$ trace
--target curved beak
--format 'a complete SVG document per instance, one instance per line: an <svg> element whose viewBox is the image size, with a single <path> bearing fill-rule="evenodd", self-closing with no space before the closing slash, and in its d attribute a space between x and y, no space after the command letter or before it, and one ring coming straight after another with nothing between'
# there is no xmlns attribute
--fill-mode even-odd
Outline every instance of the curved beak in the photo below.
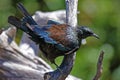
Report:
<svg viewBox="0 0 120 80"><path fill-rule="evenodd" d="M94 33L93 32L92 36L98 39L100 39L98 35Z"/></svg>

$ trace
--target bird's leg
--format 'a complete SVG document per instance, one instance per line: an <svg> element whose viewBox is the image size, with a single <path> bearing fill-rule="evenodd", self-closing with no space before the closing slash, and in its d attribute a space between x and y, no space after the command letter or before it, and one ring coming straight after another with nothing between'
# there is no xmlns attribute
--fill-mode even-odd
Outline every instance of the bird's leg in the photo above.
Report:
<svg viewBox="0 0 120 80"><path fill-rule="evenodd" d="M54 60L53 63L53 65L54 63L56 67L62 74L62 71L59 67L55 62Z"/></svg>
<svg viewBox="0 0 120 80"><path fill-rule="evenodd" d="M79 48L79 46L76 47L72 50L65 54L70 54L76 52Z"/></svg>

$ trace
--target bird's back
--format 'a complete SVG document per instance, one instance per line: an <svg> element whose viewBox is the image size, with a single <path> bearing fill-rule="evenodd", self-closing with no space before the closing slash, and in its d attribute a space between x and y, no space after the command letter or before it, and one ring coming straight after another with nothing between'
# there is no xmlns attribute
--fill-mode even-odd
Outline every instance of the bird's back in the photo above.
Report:
<svg viewBox="0 0 120 80"><path fill-rule="evenodd" d="M65 46L67 46L68 43L69 45L69 42L67 41L69 41L66 36L67 36L67 32L66 34L67 29L67 25L65 24L60 24L58 25L52 25L52 27L50 27L47 31L49 32L49 36L53 39L57 41L57 43L59 43Z"/></svg>

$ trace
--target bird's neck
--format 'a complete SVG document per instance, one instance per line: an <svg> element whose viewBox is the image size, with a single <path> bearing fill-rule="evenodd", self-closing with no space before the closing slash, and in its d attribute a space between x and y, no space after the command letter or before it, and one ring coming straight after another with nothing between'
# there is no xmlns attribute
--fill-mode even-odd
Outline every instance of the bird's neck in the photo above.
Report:
<svg viewBox="0 0 120 80"><path fill-rule="evenodd" d="M83 33L81 29L79 28L81 27L77 27L76 29L77 39L78 37L79 47L81 45L82 37Z"/></svg>
<svg viewBox="0 0 120 80"><path fill-rule="evenodd" d="M66 36L69 41L70 44L72 48L74 48L79 45L78 39L76 31L74 27L68 27L67 30L67 36Z"/></svg>

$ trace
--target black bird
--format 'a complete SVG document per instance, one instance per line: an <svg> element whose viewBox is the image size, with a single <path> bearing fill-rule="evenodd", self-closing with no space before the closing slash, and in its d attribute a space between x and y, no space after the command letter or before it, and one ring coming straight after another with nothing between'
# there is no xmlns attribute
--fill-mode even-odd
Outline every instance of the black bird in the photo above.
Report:
<svg viewBox="0 0 120 80"><path fill-rule="evenodd" d="M93 37L99 38L96 34L92 32L89 28L84 26L80 27L74 28L66 24L61 24L57 22L50 20L48 21L47 25L43 26L38 25L20 2L19 4L18 2L17 6L19 10L20 10L24 17L21 20L14 16L9 16L8 21L11 24L25 32L30 36L30 40L31 39L38 44L40 49L43 53L45 57L49 60L50 60L50 62L55 64L56 66L55 62L55 58L59 57L57 56L62 56L72 53L76 51L80 48L81 42L81 40L86 38L90 36L95 36Z"/></svg>

